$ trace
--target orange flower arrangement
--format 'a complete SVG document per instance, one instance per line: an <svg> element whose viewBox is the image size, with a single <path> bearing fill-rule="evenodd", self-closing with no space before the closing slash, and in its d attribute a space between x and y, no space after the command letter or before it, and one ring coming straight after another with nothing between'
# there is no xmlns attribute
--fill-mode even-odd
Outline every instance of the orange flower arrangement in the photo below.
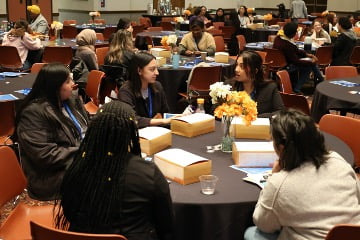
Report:
<svg viewBox="0 0 360 240"><path fill-rule="evenodd" d="M255 8L247 8L247 13L249 14L253 14L255 12Z"/></svg>
<svg viewBox="0 0 360 240"><path fill-rule="evenodd" d="M236 116L242 116L243 120L246 125L251 125L252 121L256 120L257 116L257 104L250 97L245 91L231 91L228 89L232 88L228 85L224 85L220 82L210 85L210 94L213 103L219 103L220 105L215 109L214 114L217 118L222 118L226 116L231 123L232 118Z"/></svg>
<svg viewBox="0 0 360 240"><path fill-rule="evenodd" d="M267 21L272 20L272 14L270 13L268 14L267 14L263 16L263 20Z"/></svg>
<svg viewBox="0 0 360 240"><path fill-rule="evenodd" d="M162 46L167 47L168 47L167 40L168 40L168 36L163 36L160 42L162 45Z"/></svg>
<svg viewBox="0 0 360 240"><path fill-rule="evenodd" d="M183 14L186 16L190 16L191 15L191 11L187 9L185 10L184 10Z"/></svg>

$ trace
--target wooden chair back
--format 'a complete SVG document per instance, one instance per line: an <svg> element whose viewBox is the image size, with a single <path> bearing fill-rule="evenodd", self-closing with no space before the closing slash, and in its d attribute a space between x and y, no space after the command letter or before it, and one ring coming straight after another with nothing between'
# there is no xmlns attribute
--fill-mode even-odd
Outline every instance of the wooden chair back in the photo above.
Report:
<svg viewBox="0 0 360 240"><path fill-rule="evenodd" d="M105 27L105 28L103 32L103 36L104 40L108 41L111 35L116 32L117 27L113 26L109 26Z"/></svg>
<svg viewBox="0 0 360 240"><path fill-rule="evenodd" d="M41 62L46 63L59 62L64 64L65 65L69 65L71 62L73 55L73 51L71 47L69 46L57 46L49 47L51 46L46 46L44 49L43 57Z"/></svg>
<svg viewBox="0 0 360 240"><path fill-rule="evenodd" d="M271 71L275 71L275 72L284 67L287 65L287 62L285 57L281 51L277 49L271 48L264 48L264 51L267 53L266 58L266 63L268 63L269 70Z"/></svg>
<svg viewBox="0 0 360 240"><path fill-rule="evenodd" d="M3 56L1 57L0 58L0 68L8 70L19 71L23 66L22 62L16 47L12 46L4 46L0 45L0 56Z"/></svg>
<svg viewBox="0 0 360 240"><path fill-rule="evenodd" d="M76 25L77 24L77 20L64 20L63 22L63 26L67 26L75 24Z"/></svg>
<svg viewBox="0 0 360 240"><path fill-rule="evenodd" d="M301 111L306 114L310 116L310 113L309 104L305 96L301 95L292 94L281 92L280 93L281 97L286 108L293 108Z"/></svg>
<svg viewBox="0 0 360 240"><path fill-rule="evenodd" d="M147 28L152 26L152 23L150 18L146 17L140 17L139 20L139 25L143 25L146 30Z"/></svg>
<svg viewBox="0 0 360 240"><path fill-rule="evenodd" d="M354 65L360 65L360 46L355 46L353 49L352 53L349 60L350 60L350 63Z"/></svg>
<svg viewBox="0 0 360 240"><path fill-rule="evenodd" d="M57 229L42 225L33 221L30 221L30 226L32 238L32 240L56 240L54 239L63 240L127 240L127 238L122 235L112 234L96 234L82 233L66 231Z"/></svg>
<svg viewBox="0 0 360 240"><path fill-rule="evenodd" d="M132 36L133 34L133 38L136 38L137 33L143 32L145 28L144 29L144 25L137 25L133 26L133 31Z"/></svg>
<svg viewBox="0 0 360 240"><path fill-rule="evenodd" d="M34 63L31 68L31 71L30 72L34 74L36 74L40 71L43 66L47 64L48 63Z"/></svg>
<svg viewBox="0 0 360 240"><path fill-rule="evenodd" d="M106 55L109 50L109 47L99 47L101 48L96 48L95 53L96 51L97 61L99 66L104 65L104 60Z"/></svg>
<svg viewBox="0 0 360 240"><path fill-rule="evenodd" d="M360 225L348 224L337 224L339 225L335 225L328 233L325 239L326 240L355 240L359 239L360 233Z"/></svg>
<svg viewBox="0 0 360 240"><path fill-rule="evenodd" d="M232 35L234 34L236 30L235 27L231 26L221 26L219 27L223 34L224 34L224 38L225 42L230 42L231 40Z"/></svg>
<svg viewBox="0 0 360 240"><path fill-rule="evenodd" d="M162 21L161 23L160 21L160 27L165 31L173 31L174 29L174 27L171 22L166 21Z"/></svg>
<svg viewBox="0 0 360 240"><path fill-rule="evenodd" d="M212 23L214 27L215 28L220 30L220 27L226 26L224 24L226 23L222 22L214 22Z"/></svg>
<svg viewBox="0 0 360 240"><path fill-rule="evenodd" d="M325 68L325 74L326 80L329 80L341 78L347 78L359 76L358 75L356 67L352 66L329 66Z"/></svg>
<svg viewBox="0 0 360 240"><path fill-rule="evenodd" d="M347 144L351 149L354 155L354 163L356 167L360 167L360 149L359 145L360 139L360 119L343 116L332 114L326 114L320 119L319 126L320 129L333 135L339 138Z"/></svg>
<svg viewBox="0 0 360 240"><path fill-rule="evenodd" d="M149 27L148 26L147 31L151 32L162 31L163 31L163 28L161 27Z"/></svg>
<svg viewBox="0 0 360 240"><path fill-rule="evenodd" d="M322 46L318 48L315 55L318 59L317 65L320 67L318 68L324 72L325 68L329 66L331 64L333 51L333 46Z"/></svg>
<svg viewBox="0 0 360 240"><path fill-rule="evenodd" d="M188 85L188 90L187 92L188 96L195 95L191 93L194 93L198 96L205 97L209 97L209 95L210 85L221 80L221 76L222 68L221 66L212 66L208 67L204 66L197 66L195 67L194 67L190 75L190 77Z"/></svg>
<svg viewBox="0 0 360 240"><path fill-rule="evenodd" d="M224 40L222 36L214 36L215 43L216 47L216 52L221 52L225 51L225 45Z"/></svg>
<svg viewBox="0 0 360 240"><path fill-rule="evenodd" d="M246 42L245 36L243 35L236 35L237 40L239 48L239 52L241 52L245 50Z"/></svg>
<svg viewBox="0 0 360 240"><path fill-rule="evenodd" d="M293 93L292 85L289 74L286 70L281 70L276 73L280 80L280 91L284 93L289 93L289 94Z"/></svg>
<svg viewBox="0 0 360 240"><path fill-rule="evenodd" d="M84 106L87 111L91 114L96 114L97 111L99 106L100 100L100 87L102 80L105 75L105 73L101 71L97 70L91 70L88 76L87 84L85 90L86 95L90 98L90 101L85 104Z"/></svg>
<svg viewBox="0 0 360 240"><path fill-rule="evenodd" d="M96 36L97 40L102 41L104 41L104 37L103 33L96 33Z"/></svg>

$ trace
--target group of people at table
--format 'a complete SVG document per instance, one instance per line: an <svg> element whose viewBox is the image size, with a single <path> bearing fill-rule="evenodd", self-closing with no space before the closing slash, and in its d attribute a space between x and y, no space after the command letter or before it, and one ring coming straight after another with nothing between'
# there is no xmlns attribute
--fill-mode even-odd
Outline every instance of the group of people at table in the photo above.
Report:
<svg viewBox="0 0 360 240"><path fill-rule="evenodd" d="M79 97L73 94L74 81L68 68L58 63L49 63L40 70L30 92L22 101L16 115L16 131L14 137L19 143L23 168L28 180L28 193L32 198L40 200L57 200L58 209L55 216L56 227L79 232L124 234L129 240L140 239L174 239L173 212L168 183L155 164L142 159L139 141L138 128L157 125L168 127L174 117L165 119L163 115L168 109L164 90L156 79L159 73L155 57L149 53L134 50L130 24L122 20L122 27L112 36L109 51L105 58L105 65L119 66L127 71L122 75L113 77L118 89L116 99L102 106L96 115L90 119ZM257 104L258 117L271 117L271 132L275 150L279 158L274 164L273 173L260 195L253 216L256 227L250 228L245 235L245 239L323 239L334 225L342 223L360 224L360 187L355 173L351 166L337 153L327 151L322 135L311 118L296 110L286 110L276 84L271 80L265 79L260 55L253 51L244 51L237 57L233 80L228 81L234 91L245 91ZM284 35L276 38L273 46L283 50L289 61L293 56L285 53L290 51L298 54L292 65L301 73L314 71L316 77L322 80L315 65L315 57L299 50L290 42L297 25L289 22L284 28ZM215 44L211 35L204 31L204 22L197 18L192 21L191 30L182 40L179 47L181 54L191 55L203 50L212 56L215 51ZM86 28L75 38L79 46L76 53L86 64L89 70L99 69L94 51L95 32ZM38 40L32 40L26 22L20 20L6 37L4 43L17 42L23 46L39 46ZM314 60L306 63L296 61L306 55ZM301 90L301 80L295 84L295 90ZM343 27L341 17L338 24Z"/></svg>

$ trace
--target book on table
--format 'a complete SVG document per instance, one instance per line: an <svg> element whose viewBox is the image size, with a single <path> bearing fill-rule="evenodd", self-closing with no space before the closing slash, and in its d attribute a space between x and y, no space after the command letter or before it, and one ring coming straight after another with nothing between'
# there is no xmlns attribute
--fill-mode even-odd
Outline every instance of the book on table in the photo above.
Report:
<svg viewBox="0 0 360 240"><path fill-rule="evenodd" d="M154 155L154 161L161 171L165 177L183 185L199 182L199 176L211 174L212 168L212 164L211 160L205 158L178 148L172 148L159 152Z"/></svg>
<svg viewBox="0 0 360 240"><path fill-rule="evenodd" d="M147 155L151 155L160 151L172 145L172 135L170 130L166 128L153 126L152 127L148 127L140 129L139 130L139 134L141 151L147 154Z"/></svg>
<svg viewBox="0 0 360 240"><path fill-rule="evenodd" d="M232 157L235 165L242 167L271 167L274 161L278 159L278 157L275 151L273 146L273 142L269 141L259 141L255 142L234 142L232 148Z"/></svg>
<svg viewBox="0 0 360 240"><path fill-rule="evenodd" d="M187 137L192 137L211 132L215 131L215 117L211 115L202 113L196 113L184 116L175 118L171 120L171 129L172 133L180 135Z"/></svg>

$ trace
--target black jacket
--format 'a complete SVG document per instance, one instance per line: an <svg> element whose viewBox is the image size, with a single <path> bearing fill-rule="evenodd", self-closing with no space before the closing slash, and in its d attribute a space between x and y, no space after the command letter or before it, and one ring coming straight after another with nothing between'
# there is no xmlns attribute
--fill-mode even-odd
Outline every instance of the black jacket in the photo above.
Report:
<svg viewBox="0 0 360 240"><path fill-rule="evenodd" d="M351 31L348 31L350 32L340 34L337 39L334 45L332 62L331 65L339 65L337 66L346 65L351 65L349 61L351 54L353 49L356 44L356 38L355 34Z"/></svg>
<svg viewBox="0 0 360 240"><path fill-rule="evenodd" d="M153 162L146 161L138 156L128 154L128 165L126 170L124 198L122 204L122 210L118 209L111 209L112 213L111 225L103 226L98 226L97 233L103 233L122 234L129 240L169 240L173 239L173 214L172 203L170 195L169 185L161 172ZM80 216L86 216L86 213L78 213L76 217L70 216L65 217L74 219L71 223L69 230L80 232L89 232L83 224L86 220Z"/></svg>
<svg viewBox="0 0 360 240"><path fill-rule="evenodd" d="M118 94L118 99L128 104L133 108L136 113L138 123L138 127L141 128L146 127L150 125L150 120L158 113L164 113L169 112L169 108L167 102L165 93L160 82L156 81L154 84L156 89L155 93L152 89L152 114L150 117L148 110L148 99L145 100L141 97L136 97L135 94L131 88L129 83L127 80L122 86Z"/></svg>

